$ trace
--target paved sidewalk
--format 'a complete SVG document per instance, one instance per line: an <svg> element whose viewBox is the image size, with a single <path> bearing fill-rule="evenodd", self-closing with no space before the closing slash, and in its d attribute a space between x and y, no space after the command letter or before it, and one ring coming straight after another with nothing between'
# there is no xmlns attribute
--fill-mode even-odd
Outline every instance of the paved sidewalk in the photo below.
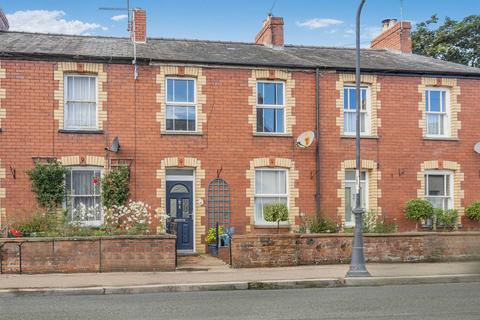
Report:
<svg viewBox="0 0 480 320"><path fill-rule="evenodd" d="M268 268L232 269L222 263L213 263L207 258L204 263L193 267L184 267L187 271L165 272L93 273L22 275L0 275L0 293L25 292L46 292L50 289L71 289L74 295L74 289L102 289L105 295L105 288L120 291L124 293L143 292L141 288L147 288L151 291L186 291L240 289L288 287L363 285L372 285L413 283L452 282L461 282L480 281L480 262L430 263L372 264L366 266L373 277L360 279L356 278L344 279L349 265L326 265Z"/></svg>

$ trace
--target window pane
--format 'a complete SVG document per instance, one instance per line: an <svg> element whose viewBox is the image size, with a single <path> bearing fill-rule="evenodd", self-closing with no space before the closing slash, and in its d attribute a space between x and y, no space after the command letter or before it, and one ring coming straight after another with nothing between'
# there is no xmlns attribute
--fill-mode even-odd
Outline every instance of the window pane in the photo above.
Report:
<svg viewBox="0 0 480 320"><path fill-rule="evenodd" d="M356 176L355 171L351 170L346 170L345 173L345 180L351 181L355 181L356 179L355 174Z"/></svg>
<svg viewBox="0 0 480 320"><path fill-rule="evenodd" d="M172 79L167 79L167 101L174 101L174 80Z"/></svg>
<svg viewBox="0 0 480 320"><path fill-rule="evenodd" d="M170 106L167 106L166 111L166 130L175 130L174 125L174 114L173 110L174 108Z"/></svg>
<svg viewBox="0 0 480 320"><path fill-rule="evenodd" d="M366 115L365 113L361 113L360 116L360 129L361 133L365 133L366 131Z"/></svg>
<svg viewBox="0 0 480 320"><path fill-rule="evenodd" d="M346 88L344 88L344 110L348 110L349 108L349 90Z"/></svg>
<svg viewBox="0 0 480 320"><path fill-rule="evenodd" d="M427 175L428 181L428 195L431 196L441 196L445 195L444 189L445 187L445 176L443 175Z"/></svg>
<svg viewBox="0 0 480 320"><path fill-rule="evenodd" d="M171 198L170 201L170 214L169 212L170 217L175 218L177 217L177 199Z"/></svg>
<svg viewBox="0 0 480 320"><path fill-rule="evenodd" d="M444 202L445 204L444 198L440 197L435 197L437 198L426 198L426 200L430 202L434 208L447 209L444 206Z"/></svg>
<svg viewBox="0 0 480 320"><path fill-rule="evenodd" d="M350 184L347 184L345 188L345 222L348 223L352 223L353 221L353 217L352 210L354 206L354 191L355 187Z"/></svg>
<svg viewBox="0 0 480 320"><path fill-rule="evenodd" d="M287 198L285 197L268 197L264 198L255 198L255 221L258 223L265 223L265 221L263 215L263 208L266 204L275 203L282 203L287 205Z"/></svg>
<svg viewBox="0 0 480 320"><path fill-rule="evenodd" d="M446 183L445 187L446 191L446 195L449 196L450 196L451 192L450 191L450 175L445 175L446 180L445 184Z"/></svg>
<svg viewBox="0 0 480 320"><path fill-rule="evenodd" d="M440 115L436 114L428 114L427 117L427 133L429 134L436 135L440 134Z"/></svg>
<svg viewBox="0 0 480 320"><path fill-rule="evenodd" d="M361 89L361 110L366 111L367 95L366 89Z"/></svg>
<svg viewBox="0 0 480 320"><path fill-rule="evenodd" d="M282 170L257 170L255 178L255 187L256 185L255 194L286 194L287 190L286 183L286 171Z"/></svg>
<svg viewBox="0 0 480 320"><path fill-rule="evenodd" d="M446 111L445 104L446 106L446 92L444 91L441 92L442 96L441 111L444 112Z"/></svg>
<svg viewBox="0 0 480 320"><path fill-rule="evenodd" d="M259 82L257 84L257 104L262 104L264 103L263 92L263 83Z"/></svg>
<svg viewBox="0 0 480 320"><path fill-rule="evenodd" d="M263 126L264 132L275 132L275 113L274 109L263 108Z"/></svg>
<svg viewBox="0 0 480 320"><path fill-rule="evenodd" d="M189 128L187 126L188 116L187 107L175 107L174 110L174 117L175 121L174 126L175 130L181 131L185 131Z"/></svg>
<svg viewBox="0 0 480 320"><path fill-rule="evenodd" d="M257 108L257 132L264 132L263 127L263 108Z"/></svg>
<svg viewBox="0 0 480 320"><path fill-rule="evenodd" d="M177 102L187 102L187 81L185 80L174 79L174 101Z"/></svg>
<svg viewBox="0 0 480 320"><path fill-rule="evenodd" d="M356 110L356 93L355 89L351 88L349 88L349 104L350 110Z"/></svg>
<svg viewBox="0 0 480 320"><path fill-rule="evenodd" d="M276 132L284 132L284 110L282 109L276 109Z"/></svg>
<svg viewBox="0 0 480 320"><path fill-rule="evenodd" d="M283 83L277 83L276 86L276 103L280 105L283 105L284 101L283 103Z"/></svg>
<svg viewBox="0 0 480 320"><path fill-rule="evenodd" d="M92 171L81 170L77 170L72 172L72 181L73 193L71 194L78 195L94 195L94 186L93 182L94 172Z"/></svg>
<svg viewBox="0 0 480 320"><path fill-rule="evenodd" d="M192 80L189 80L187 81L188 85L188 102L192 102L192 104L195 100L195 92L194 83L196 83Z"/></svg>
<svg viewBox="0 0 480 320"><path fill-rule="evenodd" d="M183 199L182 200L182 217L185 218L189 218L189 216L190 208L189 210L190 204L190 199L186 198L185 198Z"/></svg>
<svg viewBox="0 0 480 320"><path fill-rule="evenodd" d="M264 83L264 104L276 104L276 88L275 83Z"/></svg>
<svg viewBox="0 0 480 320"><path fill-rule="evenodd" d="M430 92L430 111L433 112L439 112L441 111L440 102L440 91L432 90Z"/></svg>
<svg viewBox="0 0 480 320"><path fill-rule="evenodd" d="M430 91L427 90L425 93L426 100L425 103L425 109L428 113L429 109L430 99Z"/></svg>
<svg viewBox="0 0 480 320"><path fill-rule="evenodd" d="M188 107L188 123L187 127L189 131L194 131L197 129L195 128L196 122L196 112L195 107Z"/></svg>

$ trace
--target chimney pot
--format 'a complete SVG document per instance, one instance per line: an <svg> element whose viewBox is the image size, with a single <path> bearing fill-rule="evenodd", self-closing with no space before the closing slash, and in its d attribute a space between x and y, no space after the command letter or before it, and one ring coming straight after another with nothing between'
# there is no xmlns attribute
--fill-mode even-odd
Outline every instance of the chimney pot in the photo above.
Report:
<svg viewBox="0 0 480 320"><path fill-rule="evenodd" d="M131 32L132 38L133 41L137 43L146 43L147 38L146 35L146 11L142 9L136 7L133 11L133 19L132 24L133 24Z"/></svg>
<svg viewBox="0 0 480 320"><path fill-rule="evenodd" d="M257 34L255 40L255 44L262 44L269 47L278 48L282 48L284 44L284 22L282 17L276 17L269 15L265 21L263 22L263 26Z"/></svg>

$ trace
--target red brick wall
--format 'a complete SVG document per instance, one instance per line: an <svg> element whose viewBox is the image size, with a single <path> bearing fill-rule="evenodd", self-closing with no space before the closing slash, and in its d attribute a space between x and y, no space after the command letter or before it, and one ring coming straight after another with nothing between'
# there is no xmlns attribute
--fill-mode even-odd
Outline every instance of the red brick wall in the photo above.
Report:
<svg viewBox="0 0 480 320"><path fill-rule="evenodd" d="M284 46L284 23L283 18L279 17L269 17L265 20L261 29L256 36L255 43L260 44L278 46Z"/></svg>
<svg viewBox="0 0 480 320"><path fill-rule="evenodd" d="M135 236L131 237L78 238L74 239L62 238L56 239L48 238L5 239L0 241L1 273L70 273L79 272L152 271L172 271L176 268L175 238L170 236Z"/></svg>
<svg viewBox="0 0 480 320"><path fill-rule="evenodd" d="M234 268L288 266L319 264L348 263L351 256L352 235L306 234L288 234L284 235L248 235L234 236L232 244L232 264ZM422 233L375 235L365 235L364 240L364 254L367 262L412 262L476 260L480 258L480 233L476 232L468 233L457 232L455 233Z"/></svg>
<svg viewBox="0 0 480 320"><path fill-rule="evenodd" d="M244 209L250 204L245 192L249 185L246 175L252 159L265 157L293 159L299 172L297 205L302 213L312 214L315 210L315 146L302 150L294 146L294 139L302 132L315 129L315 74L311 71L293 71L295 86L293 93L297 102L293 111L296 118L292 137L260 137L252 135L252 126L247 122L253 108L247 103L252 90L247 83L252 70L238 68L206 67L202 70L207 82L203 89L207 99L203 109L207 116L202 135L162 135L156 117L160 107L156 100L159 87L155 79L160 67L154 66L140 66L138 81L133 81L133 69L132 65L104 64L104 70L108 76L104 89L108 94L106 105L107 117L102 134L70 134L58 132L58 123L53 116L53 111L59 107L53 92L59 87L53 77L56 62L2 60L2 68L6 70L6 78L1 80L1 85L6 91L6 98L2 100L2 107L7 110L0 135L0 166L6 169L6 178L0 180L1 187L6 189L6 198L0 200L0 207L6 209L8 222L13 222L35 210L36 203L25 171L33 167L32 157L43 156L59 157L73 155L111 156L104 150L115 136L119 137L122 148L117 157L132 157L131 199L148 202L153 208L161 206L156 193L161 181L155 177L161 160L170 157L193 157L200 160L207 176L202 183L206 190L209 181L215 178L218 170L222 169L221 177L230 184L232 224L237 234L244 233L248 221ZM402 210L406 201L415 197L419 184L416 176L422 162L428 160L450 160L460 163L465 179L462 185L465 195L463 206L478 198L480 186L479 168L480 157L472 151L474 143L480 140L477 130L479 125L476 109L480 80L459 79L461 111L459 115L462 126L459 132L460 141L427 141L422 139L422 132L418 125L421 114L417 107L421 97L418 91L419 77L377 75L380 86L379 97L381 101L379 139L362 139L362 158L377 161L382 176L379 187L383 191L379 203L388 219L396 219L401 230L413 230L414 224L404 219ZM340 111L335 105L338 94L335 85L339 74L325 72L321 77L321 206L326 215L336 218L340 200L336 194L341 182L336 178L342 160L355 158L354 139L340 137L340 129L335 123ZM472 229L479 225L465 221L465 225ZM10 174L10 167L16 170L16 179ZM252 229L263 234L266 229Z"/></svg>

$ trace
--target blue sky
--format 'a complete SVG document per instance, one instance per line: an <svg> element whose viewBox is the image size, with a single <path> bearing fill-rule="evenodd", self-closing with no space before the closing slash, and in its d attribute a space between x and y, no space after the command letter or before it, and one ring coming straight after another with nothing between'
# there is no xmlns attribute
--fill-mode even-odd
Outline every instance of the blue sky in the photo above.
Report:
<svg viewBox="0 0 480 320"><path fill-rule="evenodd" d="M274 0L131 0L132 6L147 9L148 36L155 37L182 38L252 42ZM125 0L62 0L0 0L0 4L10 21L13 29L29 31L99 35L126 36L126 20L121 17L124 12L98 10L99 7L125 7ZM354 46L354 35L355 11L359 0L277 0L272 14L285 18L285 42L292 44L338 46ZM425 20L436 13L442 18L446 16L457 19L480 12L480 0L403 0L403 15L405 20L416 22ZM362 19L362 45L367 45L370 39L379 32L382 18L400 18L400 0L367 0ZM112 16L118 16L113 21Z"/></svg>

